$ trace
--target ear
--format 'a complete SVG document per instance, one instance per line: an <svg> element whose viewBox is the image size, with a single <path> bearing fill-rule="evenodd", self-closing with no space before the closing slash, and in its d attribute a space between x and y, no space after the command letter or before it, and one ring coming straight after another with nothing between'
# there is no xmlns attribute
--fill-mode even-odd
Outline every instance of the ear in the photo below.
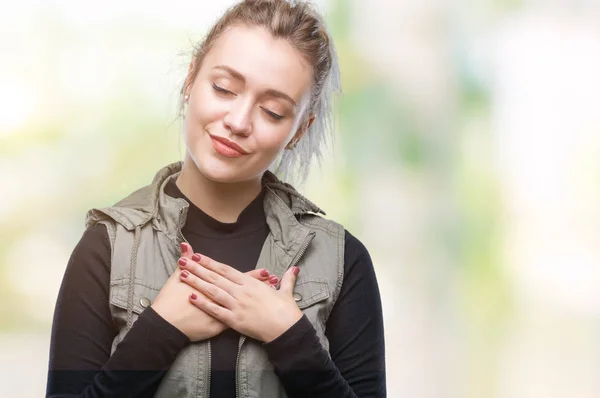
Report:
<svg viewBox="0 0 600 398"><path fill-rule="evenodd" d="M288 149L293 149L297 143L301 138L308 130L313 123L315 119L315 114L313 113L306 122L303 123L298 129L298 130L292 139L285 148Z"/></svg>
<svg viewBox="0 0 600 398"><path fill-rule="evenodd" d="M192 83L193 83L192 78L192 74L196 65L197 61L195 56L194 58L190 63L188 70L188 73L185 80L184 96L190 94Z"/></svg>
<svg viewBox="0 0 600 398"><path fill-rule="evenodd" d="M307 131L310 128L313 123L315 119L315 115L316 116L313 112L310 117L307 124L306 129Z"/></svg>

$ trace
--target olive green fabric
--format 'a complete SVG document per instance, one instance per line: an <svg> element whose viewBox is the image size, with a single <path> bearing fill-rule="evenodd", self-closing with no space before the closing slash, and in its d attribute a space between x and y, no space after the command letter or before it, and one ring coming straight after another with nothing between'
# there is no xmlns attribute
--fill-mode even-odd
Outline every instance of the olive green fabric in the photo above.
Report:
<svg viewBox="0 0 600 398"><path fill-rule="evenodd" d="M175 271L180 253L180 243L184 240L181 231L186 219L188 204L184 199L176 199L164 193L165 185L180 174L182 163L178 161L159 170L151 184L136 191L113 206L89 211L86 218L86 228L101 223L107 226L112 252L110 283L110 310L119 331L113 342L111 353L115 350L139 315L156 297L169 276ZM296 281L294 292L297 304L313 325L324 348L328 350L329 344L325 334L325 325L340 290L343 279L344 245L345 230L342 225L318 215L326 213L300 194L290 185L281 181L268 170L261 179L266 191L264 202L266 221L270 231L263 245L256 268L265 268L280 278L289 267L297 265L301 270ZM210 389L210 362L211 352L209 340L192 343L183 349L162 381L155 396L168 398L187 397L208 397ZM239 346L236 373L237 397L242 398L267 398L286 397L285 392L268 359L261 342L241 336Z"/></svg>

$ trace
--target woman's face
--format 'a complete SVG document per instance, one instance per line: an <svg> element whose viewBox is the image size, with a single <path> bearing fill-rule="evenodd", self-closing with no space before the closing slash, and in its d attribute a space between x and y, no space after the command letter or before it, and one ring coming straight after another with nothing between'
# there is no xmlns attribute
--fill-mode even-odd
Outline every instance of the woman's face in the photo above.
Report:
<svg viewBox="0 0 600 398"><path fill-rule="evenodd" d="M262 27L232 26L214 42L210 51L206 54L196 77L188 91L189 97L185 118L185 140L188 153L198 169L206 178L219 182L238 182L259 178L277 157L298 130L309 102L312 83L312 70L298 51L285 40L274 37ZM239 146L242 152L229 149L218 140L227 140Z"/></svg>

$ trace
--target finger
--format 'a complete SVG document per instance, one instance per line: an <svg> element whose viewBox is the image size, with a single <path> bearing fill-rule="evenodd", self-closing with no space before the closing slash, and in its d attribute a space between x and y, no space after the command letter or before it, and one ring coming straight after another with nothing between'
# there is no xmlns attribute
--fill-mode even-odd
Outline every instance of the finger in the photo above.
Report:
<svg viewBox="0 0 600 398"><path fill-rule="evenodd" d="M189 297L189 301L194 305L207 314L211 316L225 324L230 327L233 327L234 321L234 316L233 312L228 309L221 306L211 301L205 297L201 294L199 295L192 293Z"/></svg>
<svg viewBox="0 0 600 398"><path fill-rule="evenodd" d="M210 300L226 308L232 308L235 304L235 299L229 294L217 286L209 283L196 276L187 269L181 272L180 276L180 280L196 290Z"/></svg>
<svg viewBox="0 0 600 398"><path fill-rule="evenodd" d="M247 275L251 276L256 279L263 281L268 280L270 276L270 275L269 271L263 268L264 269L258 269L252 270L246 273Z"/></svg>
<svg viewBox="0 0 600 398"><path fill-rule="evenodd" d="M291 296L293 293L294 287L296 280L296 278L299 272L299 267L291 267L286 271L282 277L279 291L283 291Z"/></svg>
<svg viewBox="0 0 600 398"><path fill-rule="evenodd" d="M262 282L268 286L275 287L278 285L279 280L276 275L272 275L267 279Z"/></svg>
<svg viewBox="0 0 600 398"><path fill-rule="evenodd" d="M269 278L269 283L273 285L277 285L279 282L279 278L275 275L271 275Z"/></svg>
<svg viewBox="0 0 600 398"><path fill-rule="evenodd" d="M194 261L193 259L198 258L197 254L193 254L192 260L182 257L178 260L179 268L183 270L187 270L192 274L209 284L218 287L231 295L231 296L236 297L236 288L239 288L239 285L218 274Z"/></svg>
<svg viewBox="0 0 600 398"><path fill-rule="evenodd" d="M206 269L211 271L236 284L241 285L248 280L248 276L232 267L214 260L207 256L196 253L192 256L192 260L196 262Z"/></svg>
<svg viewBox="0 0 600 398"><path fill-rule="evenodd" d="M186 242L182 242L180 245L181 249L181 256L184 257L192 259L191 258L193 254L194 254L191 245Z"/></svg>
<svg viewBox="0 0 600 398"><path fill-rule="evenodd" d="M200 296L200 298L201 298L210 302L211 302L215 303L214 302L208 298L203 294L196 290L193 290L193 292L196 296Z"/></svg>

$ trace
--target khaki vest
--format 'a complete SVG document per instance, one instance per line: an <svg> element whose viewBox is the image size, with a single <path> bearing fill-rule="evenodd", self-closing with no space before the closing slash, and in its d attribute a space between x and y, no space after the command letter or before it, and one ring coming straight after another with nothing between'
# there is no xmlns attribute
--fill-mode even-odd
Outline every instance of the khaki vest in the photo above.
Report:
<svg viewBox="0 0 600 398"><path fill-rule="evenodd" d="M156 297L169 276L175 271L180 253L180 243L185 240L181 232L187 216L188 204L184 199L176 199L164 193L165 185L180 174L182 163L178 162L161 168L151 184L136 191L113 206L89 211L86 218L86 229L98 223L106 225L111 245L110 306L111 314L119 332L112 344L111 355L140 314ZM266 171L261 182L266 188L264 203L265 216L270 231L263 246L255 268L265 268L280 278L289 267L296 265L301 269L295 284L294 295L299 307L312 323L324 348L329 350L329 343L325 335L326 321L339 294L343 278L345 230L340 224L323 218L315 213L325 213L288 184L281 181L271 172ZM210 387L211 341L193 342L182 350L160 384L155 397L175 398L180 397L209 397ZM237 398L264 398L287 397L285 392L268 359L261 342L241 336L239 341L236 374Z"/></svg>

